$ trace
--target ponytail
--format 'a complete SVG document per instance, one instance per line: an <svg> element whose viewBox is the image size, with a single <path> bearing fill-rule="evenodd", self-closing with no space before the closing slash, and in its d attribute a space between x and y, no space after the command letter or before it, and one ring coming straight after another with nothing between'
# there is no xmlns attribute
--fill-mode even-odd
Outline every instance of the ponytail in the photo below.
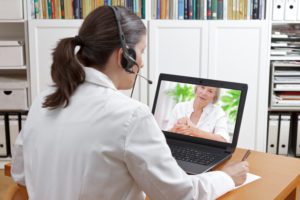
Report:
<svg viewBox="0 0 300 200"><path fill-rule="evenodd" d="M53 58L53 62L51 68L51 76L53 81L56 88L55 92L47 96L43 104L43 108L55 109L60 106L67 107L69 103L69 99L79 85L83 83L85 79L85 73L82 66L78 62L75 55L76 37L74 38L67 38L60 40L60 41L52 54Z"/></svg>

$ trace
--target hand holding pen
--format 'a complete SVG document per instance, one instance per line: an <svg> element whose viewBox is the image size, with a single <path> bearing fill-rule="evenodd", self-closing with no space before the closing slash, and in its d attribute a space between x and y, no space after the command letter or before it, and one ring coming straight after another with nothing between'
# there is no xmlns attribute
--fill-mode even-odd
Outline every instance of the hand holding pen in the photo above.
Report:
<svg viewBox="0 0 300 200"><path fill-rule="evenodd" d="M247 175L247 174L249 171L249 164L246 160L252 151L248 150L243 157L241 162L236 163L232 163L228 165L227 165L221 170L223 171L229 175L233 180L235 184L235 186L238 186L244 183L246 179Z"/></svg>
<svg viewBox="0 0 300 200"><path fill-rule="evenodd" d="M252 151L248 150L247 151L244 156L243 155L242 161L245 161L247 159L251 152Z"/></svg>

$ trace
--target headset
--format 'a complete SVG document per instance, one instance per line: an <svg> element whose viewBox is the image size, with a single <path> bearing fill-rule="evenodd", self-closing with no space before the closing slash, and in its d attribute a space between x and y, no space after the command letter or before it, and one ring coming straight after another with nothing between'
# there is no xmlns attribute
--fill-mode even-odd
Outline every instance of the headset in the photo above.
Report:
<svg viewBox="0 0 300 200"><path fill-rule="evenodd" d="M120 22L120 15L117 7L112 6L108 6L113 10L114 13L118 29L119 36L121 43L121 47L123 51L121 62L122 67L128 72L130 73L134 73L134 71L132 69L134 65L139 66L136 61L136 53L134 49L127 46L125 36L122 30Z"/></svg>
<svg viewBox="0 0 300 200"><path fill-rule="evenodd" d="M118 29L119 36L121 43L121 47L123 51L123 52L121 60L121 64L125 71L126 71L129 73L135 74L140 77L146 80L148 84L152 84L153 82L149 79L139 74L139 70L136 74L132 69L135 64L138 68L139 69L139 66L136 61L136 53L134 49L127 46L125 36L124 34L121 27L120 20L120 14L118 10L118 7L110 6L109 7L113 10L117 25ZM132 90L131 95L132 97L133 91L133 90ZM135 85L136 80L135 78L134 85Z"/></svg>

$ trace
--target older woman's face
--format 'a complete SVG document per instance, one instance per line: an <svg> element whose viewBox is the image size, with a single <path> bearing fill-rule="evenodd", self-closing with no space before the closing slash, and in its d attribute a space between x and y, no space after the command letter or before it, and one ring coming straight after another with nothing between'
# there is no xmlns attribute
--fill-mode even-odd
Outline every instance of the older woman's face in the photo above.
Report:
<svg viewBox="0 0 300 200"><path fill-rule="evenodd" d="M204 105L206 105L212 102L213 102L217 92L217 88L213 87L203 86L197 86L196 88L195 97L196 95L196 100L200 103Z"/></svg>

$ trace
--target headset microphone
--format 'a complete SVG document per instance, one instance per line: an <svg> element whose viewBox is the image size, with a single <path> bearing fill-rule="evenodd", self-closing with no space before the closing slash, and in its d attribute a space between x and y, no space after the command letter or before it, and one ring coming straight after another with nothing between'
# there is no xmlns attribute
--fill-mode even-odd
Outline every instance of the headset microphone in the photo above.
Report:
<svg viewBox="0 0 300 200"><path fill-rule="evenodd" d="M135 74L139 76L142 78L147 81L148 84L152 84L153 82L149 79L145 77L138 73Z"/></svg>
<svg viewBox="0 0 300 200"><path fill-rule="evenodd" d="M125 69L127 72L134 74L142 78L147 81L148 84L152 84L153 82L149 79L140 74L138 69L138 72L134 72L133 70ZM136 66L138 66L138 65L139 64L135 63ZM138 67L139 70L140 68Z"/></svg>
<svg viewBox="0 0 300 200"><path fill-rule="evenodd" d="M149 79L145 77L140 74L139 73L139 69L141 68L139 68L137 63L134 64L138 67L138 71L137 72L133 72L135 71L128 69L124 69L128 72L136 75L132 89L130 97L132 98L136 82L137 76L141 77L142 78L147 81L148 84L152 84L153 82Z"/></svg>

